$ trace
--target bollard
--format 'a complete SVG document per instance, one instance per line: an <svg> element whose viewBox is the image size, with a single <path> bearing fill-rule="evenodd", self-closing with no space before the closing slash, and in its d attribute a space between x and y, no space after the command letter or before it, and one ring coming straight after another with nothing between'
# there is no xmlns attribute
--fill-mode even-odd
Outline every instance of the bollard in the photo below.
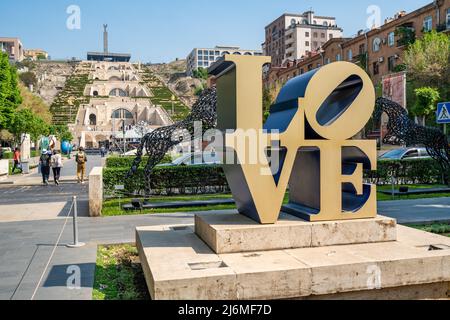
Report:
<svg viewBox="0 0 450 320"><path fill-rule="evenodd" d="M74 240L73 244L68 244L67 247L72 248L79 248L85 246L85 243L79 242L78 235L78 225L77 220L78 214L77 201L77 197L75 196L73 196L73 232Z"/></svg>

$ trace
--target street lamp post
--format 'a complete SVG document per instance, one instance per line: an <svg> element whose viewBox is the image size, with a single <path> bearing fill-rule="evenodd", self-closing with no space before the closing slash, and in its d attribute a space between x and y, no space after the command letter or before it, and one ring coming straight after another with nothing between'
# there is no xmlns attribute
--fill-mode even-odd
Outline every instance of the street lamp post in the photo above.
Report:
<svg viewBox="0 0 450 320"><path fill-rule="evenodd" d="M126 134L125 125L125 118L123 121L123 129L122 127L123 135L123 155L125 156L126 151L126 147L125 132Z"/></svg>

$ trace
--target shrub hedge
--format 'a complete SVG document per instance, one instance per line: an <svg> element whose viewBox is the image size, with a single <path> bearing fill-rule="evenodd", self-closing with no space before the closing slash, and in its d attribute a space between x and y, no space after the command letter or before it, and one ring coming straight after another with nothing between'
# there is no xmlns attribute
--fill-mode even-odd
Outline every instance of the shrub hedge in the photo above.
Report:
<svg viewBox="0 0 450 320"><path fill-rule="evenodd" d="M119 157L117 156L111 156L106 159L106 167L109 168L131 168L132 165L135 158L134 156ZM169 156L171 155L166 155L162 161L159 163L171 163L173 159ZM148 157L143 157L143 161L141 163L140 167L144 167L148 159Z"/></svg>
<svg viewBox="0 0 450 320"><path fill-rule="evenodd" d="M442 170L438 163L432 159L418 159L414 160L395 161L395 160L378 161L378 168L376 172L366 172L366 177L370 182L378 185L389 184L391 183L391 177L394 176L397 184L429 184L442 183Z"/></svg>
<svg viewBox="0 0 450 320"><path fill-rule="evenodd" d="M221 166L210 165L206 166L183 166L163 167L155 168L152 173L150 182L151 184L152 194L165 194L169 195L176 194L198 194L224 192L228 190L228 184ZM109 194L114 193L114 186L120 184L125 184L125 190L127 194L141 194L145 189L144 169L141 167L133 177L125 181L125 177L130 167L122 168L105 168L103 172L103 177L105 192Z"/></svg>
<svg viewBox="0 0 450 320"><path fill-rule="evenodd" d="M159 167L155 168L151 176L151 188L153 194L199 194L229 191L228 184L221 165L209 165L207 166L185 166ZM424 160L390 161L380 161L378 164L378 171L374 172L365 171L365 181L379 185L390 184L392 173L396 178L396 184L434 184L442 182L441 170L437 162L430 159ZM145 189L144 169L142 165L134 177L125 181L125 177L131 166L132 157L128 158L109 158L108 167L104 169L104 185L106 193L112 194L114 191L114 186L118 184L125 184L126 192L130 194L142 193Z"/></svg>

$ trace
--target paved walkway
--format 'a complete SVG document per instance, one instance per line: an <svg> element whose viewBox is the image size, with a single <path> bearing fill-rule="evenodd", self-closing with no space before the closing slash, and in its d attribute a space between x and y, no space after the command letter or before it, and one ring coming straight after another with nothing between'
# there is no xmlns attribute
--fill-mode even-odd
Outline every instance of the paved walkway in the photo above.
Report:
<svg viewBox="0 0 450 320"><path fill-rule="evenodd" d="M32 170L31 169L31 173L26 175L18 175L10 176L7 180L1 181L0 185L5 184L12 184L18 186L27 186L42 185L42 177L37 168L36 168ZM64 159L64 166L61 171L61 183L72 183L77 181L76 172L76 165L74 157L71 159ZM95 167L102 166L103 162L106 159L96 155L88 155L88 161L86 165L86 174L87 176L94 166ZM51 171L50 178L50 182L53 182L53 174Z"/></svg>

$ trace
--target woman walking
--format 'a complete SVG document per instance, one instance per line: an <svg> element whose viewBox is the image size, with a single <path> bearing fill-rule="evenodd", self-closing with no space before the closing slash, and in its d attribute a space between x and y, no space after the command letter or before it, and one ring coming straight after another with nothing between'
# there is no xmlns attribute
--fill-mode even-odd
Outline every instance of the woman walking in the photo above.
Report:
<svg viewBox="0 0 450 320"><path fill-rule="evenodd" d="M21 157L20 149L18 148L16 148L14 152L14 158L13 156L14 165L12 171L13 175L15 172L17 168L22 174L22 168L20 163Z"/></svg>
<svg viewBox="0 0 450 320"><path fill-rule="evenodd" d="M53 153L53 155L51 157L51 164L53 172L54 177L54 181L56 185L60 185L59 184L60 177L62 166L63 168L62 157L58 150L54 150Z"/></svg>
<svg viewBox="0 0 450 320"><path fill-rule="evenodd" d="M48 187L48 183L50 174L50 169L51 153L44 149L42 152L40 159L40 168L43 180L43 184Z"/></svg>

